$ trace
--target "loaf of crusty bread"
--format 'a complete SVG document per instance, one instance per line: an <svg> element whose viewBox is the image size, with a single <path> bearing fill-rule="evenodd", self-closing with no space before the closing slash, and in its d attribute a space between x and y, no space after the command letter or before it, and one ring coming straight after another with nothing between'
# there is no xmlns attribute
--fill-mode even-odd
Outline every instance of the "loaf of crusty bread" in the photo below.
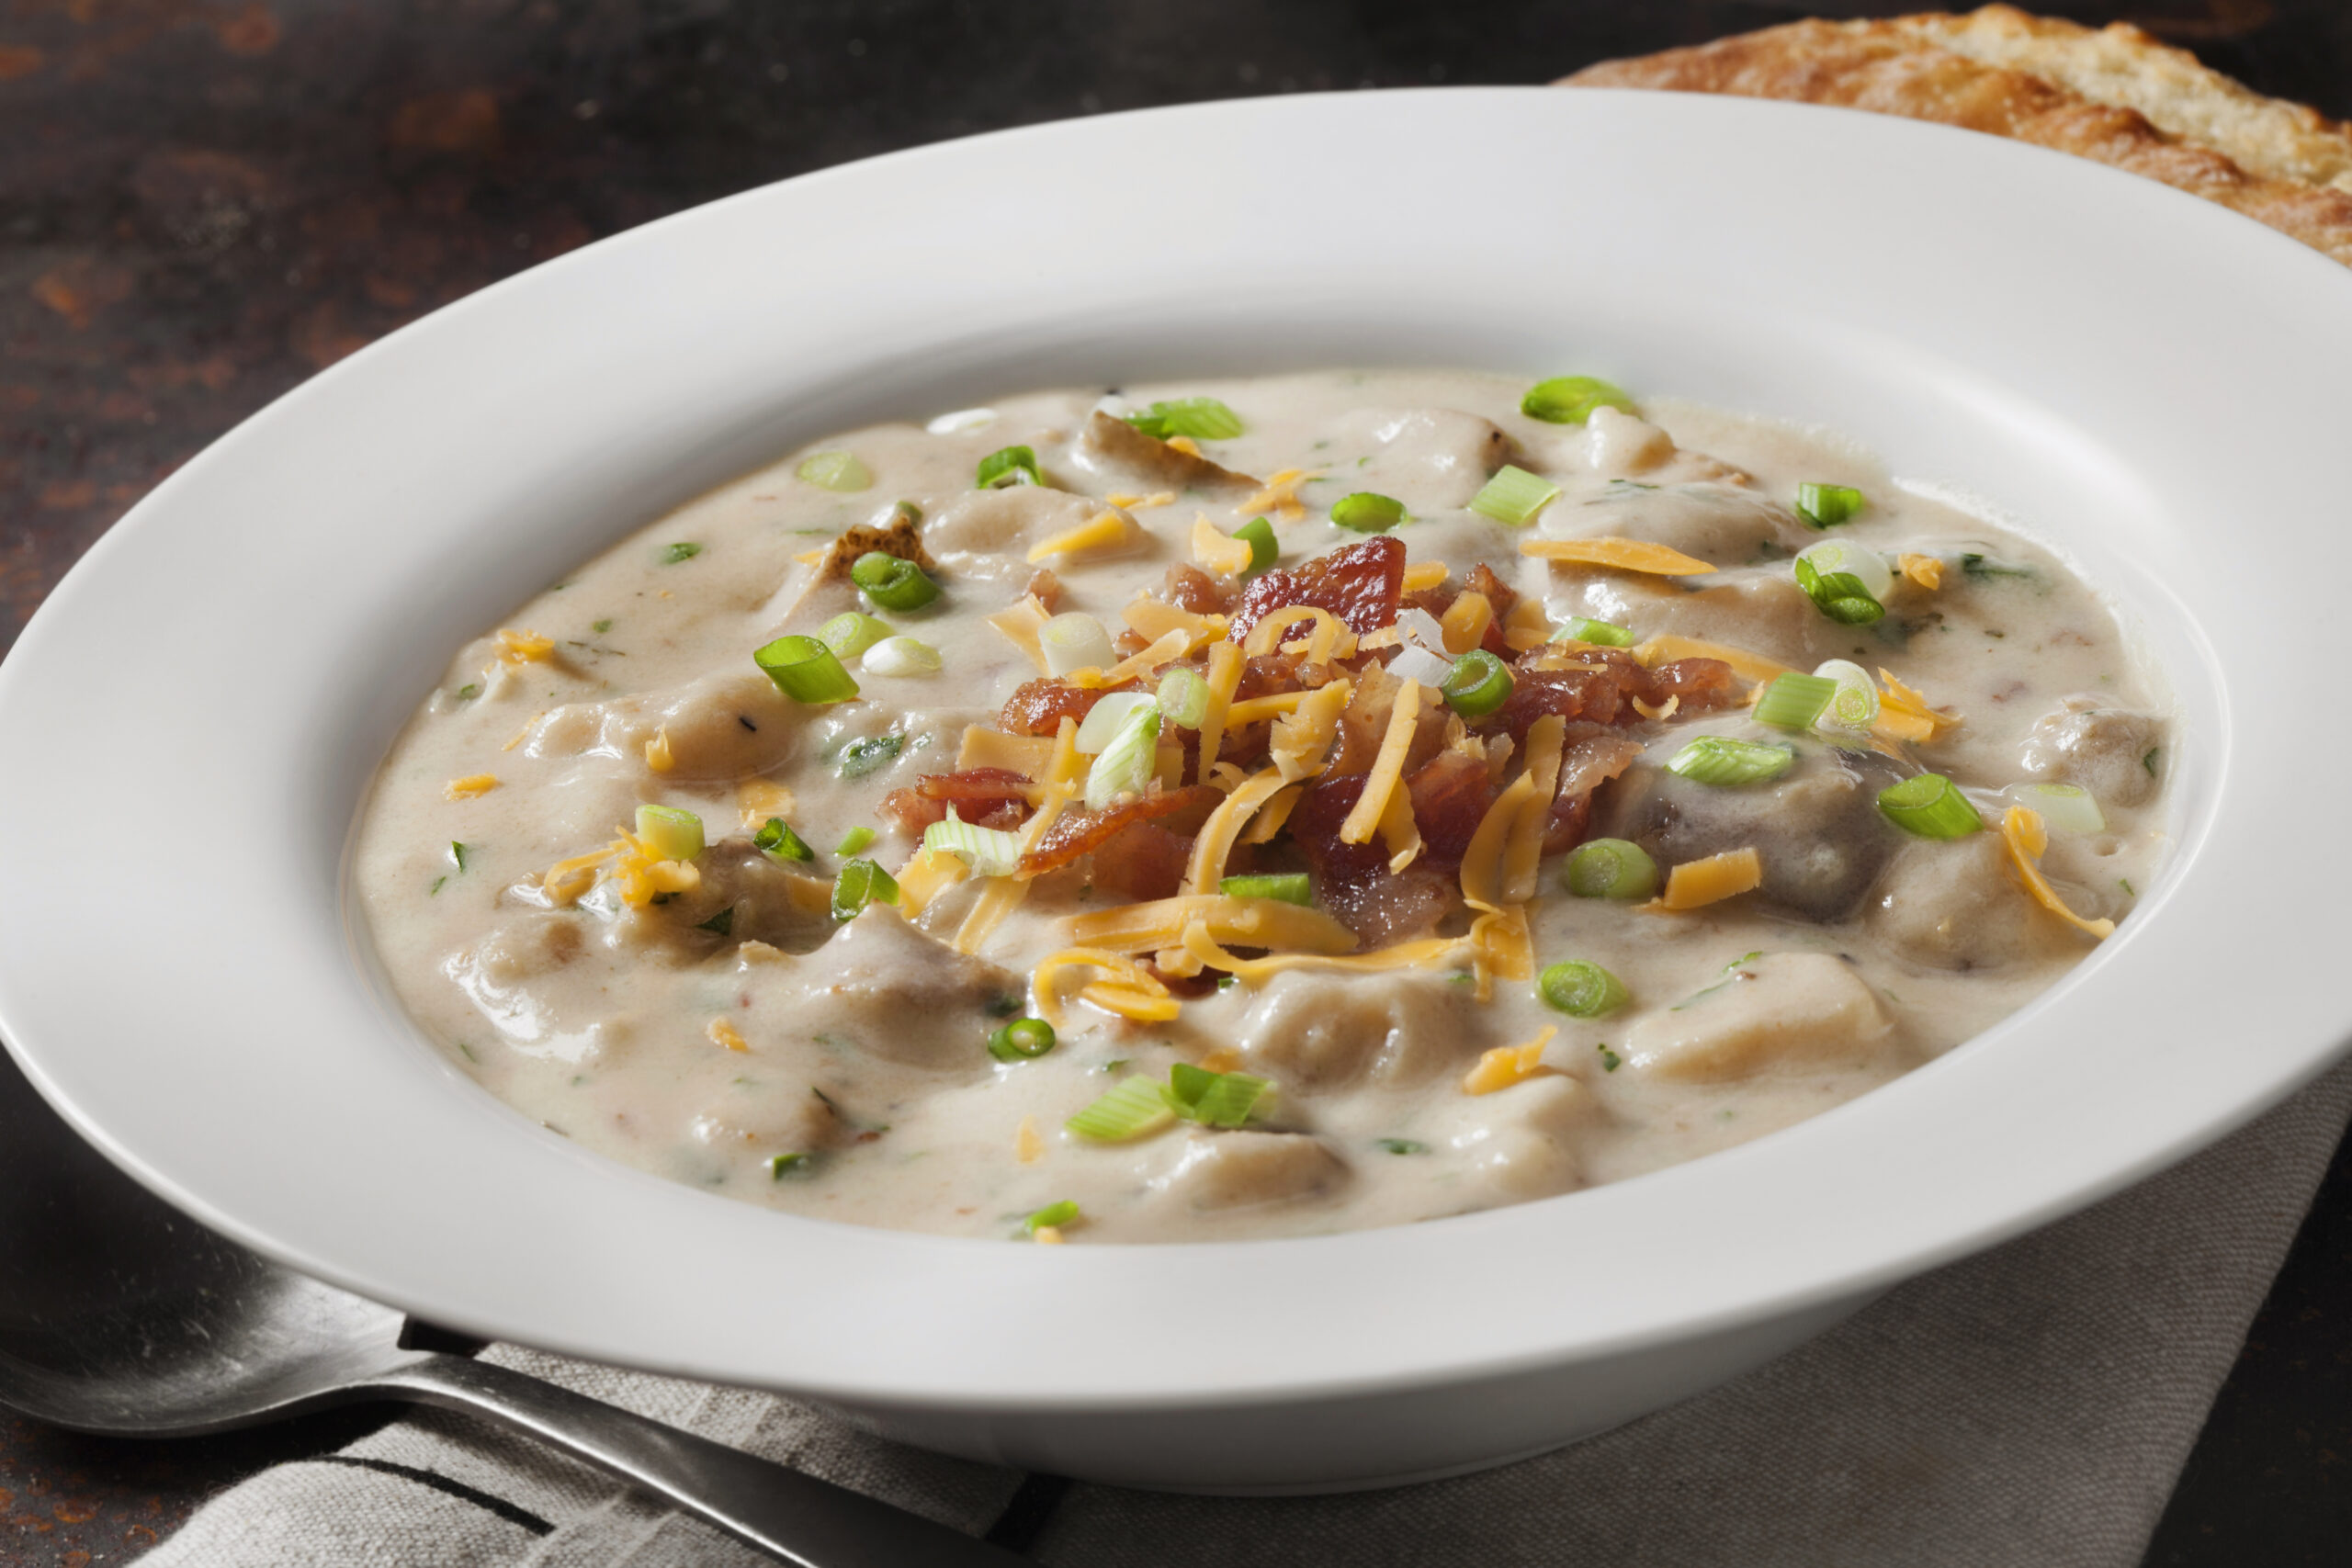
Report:
<svg viewBox="0 0 2352 1568"><path fill-rule="evenodd" d="M1846 22L1806 20L1649 56L1597 64L1566 79L1566 85L1713 92L1849 107L1954 125L2081 155L2168 184L2241 212L2352 266L2352 130L2308 107L2262 96L2125 23L2095 30L1995 4L1965 16L1938 14Z"/></svg>

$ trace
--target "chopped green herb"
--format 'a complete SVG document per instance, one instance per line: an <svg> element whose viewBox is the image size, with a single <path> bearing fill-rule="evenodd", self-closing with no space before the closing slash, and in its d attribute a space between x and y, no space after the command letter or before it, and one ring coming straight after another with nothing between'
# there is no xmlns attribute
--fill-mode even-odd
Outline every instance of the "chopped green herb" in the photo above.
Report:
<svg viewBox="0 0 2352 1568"><path fill-rule="evenodd" d="M1130 1058L1112 1058L1102 1064L1097 1070L1106 1073L1114 1072L1127 1066Z"/></svg>
<svg viewBox="0 0 2352 1568"><path fill-rule="evenodd" d="M599 635L608 632L614 624L612 618L603 618L592 623L592 631Z"/></svg>
<svg viewBox="0 0 2352 1568"><path fill-rule="evenodd" d="M2136 897L2136 893L2128 878L2119 878L2119 885L2128 896Z"/></svg>
<svg viewBox="0 0 2352 1568"><path fill-rule="evenodd" d="M479 696L481 686L477 682L469 682L458 689L456 695L459 700L471 700Z"/></svg>
<svg viewBox="0 0 2352 1568"><path fill-rule="evenodd" d="M709 931L721 936L730 936L734 907L730 904L705 921L698 923L696 929Z"/></svg>
<svg viewBox="0 0 2352 1568"><path fill-rule="evenodd" d="M428 896L436 895L448 879L446 874L434 879L428 890Z"/></svg>
<svg viewBox="0 0 2352 1568"><path fill-rule="evenodd" d="M458 1050L470 1061L479 1062L480 1058L469 1044L461 1041L456 1043Z"/></svg>
<svg viewBox="0 0 2352 1568"><path fill-rule="evenodd" d="M1426 1154L1429 1148L1425 1144L1410 1139L1389 1137L1376 1140L1376 1145L1386 1153L1396 1156L1408 1156Z"/></svg>
<svg viewBox="0 0 2352 1568"><path fill-rule="evenodd" d="M468 869L468 860L469 846L458 841L452 840L449 847L451 858L458 871L461 873Z"/></svg>
<svg viewBox="0 0 2352 1568"><path fill-rule="evenodd" d="M1601 1059L1604 1072L1613 1072L1623 1065L1623 1059L1605 1043L1599 1043L1596 1048Z"/></svg>
<svg viewBox="0 0 2352 1568"><path fill-rule="evenodd" d="M834 853L844 856L856 854L874 842L878 834L871 826L860 825L848 829L836 846Z"/></svg>
<svg viewBox="0 0 2352 1568"><path fill-rule="evenodd" d="M2157 774L2157 761L2162 748L2152 748L2141 758L2144 771L2153 777Z"/></svg>
<svg viewBox="0 0 2352 1568"><path fill-rule="evenodd" d="M845 780L862 777L876 771L899 756L904 745L903 738L896 733L886 734L854 741L844 748L838 758L838 776Z"/></svg>
<svg viewBox="0 0 2352 1568"><path fill-rule="evenodd" d="M1002 1019L1019 1015L1023 1001L1018 995L1001 994L991 998L984 1005L983 1010L989 1016Z"/></svg>
<svg viewBox="0 0 2352 1568"><path fill-rule="evenodd" d="M808 1154L795 1152L779 1154L770 1157L767 1163L772 1180L782 1180L788 1175L799 1175L808 1173L812 1158Z"/></svg>
<svg viewBox="0 0 2352 1568"><path fill-rule="evenodd" d="M1968 577L1983 580L2000 578L2030 579L2036 575L2030 567L2012 567L1996 564L1981 553L1969 552L1961 554L1960 560L1963 573Z"/></svg>
<svg viewBox="0 0 2352 1568"><path fill-rule="evenodd" d="M1238 983L1237 977L1229 974L1219 976L1216 985L1216 989L1220 991L1231 989Z"/></svg>
<svg viewBox="0 0 2352 1568"><path fill-rule="evenodd" d="M705 547L699 543L681 541L669 544L662 552L661 558L664 564L679 564L690 559L703 552Z"/></svg>

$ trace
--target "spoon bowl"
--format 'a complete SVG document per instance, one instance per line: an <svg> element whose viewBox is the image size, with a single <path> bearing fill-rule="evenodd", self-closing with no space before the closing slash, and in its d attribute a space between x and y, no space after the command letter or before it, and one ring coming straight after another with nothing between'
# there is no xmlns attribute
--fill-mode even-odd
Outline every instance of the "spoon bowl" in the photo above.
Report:
<svg viewBox="0 0 2352 1568"><path fill-rule="evenodd" d="M518 1429L658 1494L782 1561L810 1568L1012 1564L1025 1560L910 1513L492 1364L417 1343L442 1337L394 1311L297 1275L194 1223L112 1166L52 1112L0 1052L0 1404L61 1427L114 1437L173 1438L219 1432L365 1400L393 1400L459 1409Z"/></svg>

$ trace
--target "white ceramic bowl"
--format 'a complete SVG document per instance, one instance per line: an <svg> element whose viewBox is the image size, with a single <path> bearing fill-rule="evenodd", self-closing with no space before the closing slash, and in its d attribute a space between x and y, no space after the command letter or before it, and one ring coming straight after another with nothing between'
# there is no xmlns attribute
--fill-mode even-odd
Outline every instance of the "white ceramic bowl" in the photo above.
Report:
<svg viewBox="0 0 2352 1568"><path fill-rule="evenodd" d="M2336 679L2352 543L2342 498L2352 277L2291 242L2160 186L1990 138L1841 111L1662 95L1478 90L1259 100L1062 124L890 156L750 193L597 244L448 308L325 373L243 425L159 488L73 571L0 671L0 1028L48 1097L126 1168L208 1223L304 1270L452 1325L613 1361L814 1394L919 1444L1082 1476L1216 1490L1310 1488L1435 1474L1558 1444L1699 1390L1802 1339L1897 1280L2077 1207L2217 1137L2319 1071L2352 1022L2352 995L2313 963L2319 933L2339 930L2346 854L2326 804L2352 764ZM345 904L344 846L369 772L456 645L578 560L699 490L831 428L964 406L1017 387L1326 364L1464 365L1534 374L1573 369L1850 431L1897 468L1993 497L2110 589L2176 687L2177 852L2131 922L2068 980L1982 1039L1860 1100L1733 1152L1596 1191L1413 1227L1272 1243L1148 1248L1027 1247L831 1226L729 1201L593 1157L487 1097L420 1042L372 970Z"/></svg>

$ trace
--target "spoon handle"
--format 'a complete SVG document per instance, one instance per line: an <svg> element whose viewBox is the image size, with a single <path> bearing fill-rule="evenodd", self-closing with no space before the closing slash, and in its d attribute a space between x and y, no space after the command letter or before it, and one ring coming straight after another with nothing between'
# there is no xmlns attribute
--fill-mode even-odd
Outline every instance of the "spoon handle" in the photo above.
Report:
<svg viewBox="0 0 2352 1568"><path fill-rule="evenodd" d="M1028 1560L893 1506L503 1367L454 1355L424 1355L369 1381L370 1390L385 1397L463 1411L525 1433L660 1495L782 1562L809 1568L1010 1568Z"/></svg>

